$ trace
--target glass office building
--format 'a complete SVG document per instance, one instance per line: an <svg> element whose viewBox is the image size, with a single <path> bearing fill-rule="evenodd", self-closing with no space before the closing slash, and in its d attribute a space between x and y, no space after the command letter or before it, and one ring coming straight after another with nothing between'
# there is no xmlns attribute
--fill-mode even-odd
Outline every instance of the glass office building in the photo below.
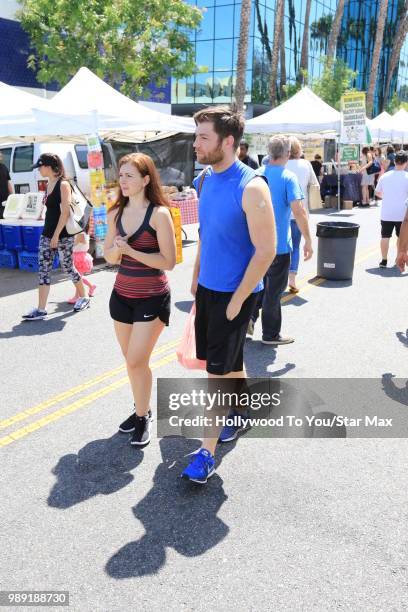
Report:
<svg viewBox="0 0 408 612"><path fill-rule="evenodd" d="M236 79L241 3L230 0L187 0L205 11L200 29L192 33L191 38L199 71L191 77L172 81L172 99L173 111L182 114L192 113L199 105L229 103L233 99ZM253 0L249 34L245 102L250 116L264 112L269 106L269 75L274 32L275 0ZM354 87L367 88L374 41L379 0L349 0L346 6L338 48L338 54L349 66L360 73ZM295 84L299 69L305 18L306 0L286 0L284 20L280 43L280 65L278 71L278 99L283 93L282 85ZM337 0L312 0L309 24L308 73L311 78L319 76L322 69L321 58L326 51ZM404 94L408 88L408 45L402 52L398 77L392 85L393 91L397 87L400 94ZM387 74L388 61L392 44L386 46L382 55L376 99L376 107L380 105ZM391 41L396 25L398 4L403 0L389 0L388 37Z"/></svg>
<svg viewBox="0 0 408 612"><path fill-rule="evenodd" d="M343 59L358 74L352 86L360 90L367 90L370 76L372 55L375 41L380 0L349 0L346 4L342 24L342 29L337 49L337 55ZM379 66L374 105L374 114L380 111L384 102L384 92L388 75L389 64L398 24L403 12L405 2L401 0L389 0L387 20L384 31L384 37ZM391 86L391 92L397 91L402 99L407 99L408 71L407 55L408 54L407 40L401 53L398 74L394 76Z"/></svg>

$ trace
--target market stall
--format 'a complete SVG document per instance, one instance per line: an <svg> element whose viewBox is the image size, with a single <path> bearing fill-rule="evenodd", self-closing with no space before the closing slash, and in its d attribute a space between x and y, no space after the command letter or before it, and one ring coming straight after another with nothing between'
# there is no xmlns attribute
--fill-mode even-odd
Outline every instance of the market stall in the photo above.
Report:
<svg viewBox="0 0 408 612"><path fill-rule="evenodd" d="M89 168L90 190L88 194L94 206L94 213L91 219L91 232L95 238L97 255L101 255L103 238L106 234L106 218L107 210L115 197L113 185L107 183L104 173L104 162L101 140L128 143L145 143L177 133L192 134L195 129L194 121L190 118L177 117L148 108L128 98L110 86L86 68L81 68L66 86L51 100L42 100L13 88L0 84L7 96L8 103L0 108L0 142L53 142L58 141L87 144L87 167ZM162 164L159 171L165 184L176 184L180 190L190 184L189 176L178 167ZM196 204L192 197L189 204L185 203L175 204L180 208L182 222L185 224L196 218ZM144 151L151 155L151 151Z"/></svg>

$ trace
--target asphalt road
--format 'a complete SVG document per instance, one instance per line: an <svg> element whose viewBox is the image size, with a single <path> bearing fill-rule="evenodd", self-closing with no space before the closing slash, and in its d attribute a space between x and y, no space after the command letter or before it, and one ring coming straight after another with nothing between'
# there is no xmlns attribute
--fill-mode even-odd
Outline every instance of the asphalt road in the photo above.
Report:
<svg viewBox="0 0 408 612"><path fill-rule="evenodd" d="M72 295L70 283L56 274L46 322L22 323L19 316L36 303L36 275L0 269L0 342L3 385L0 418L2 559L0 579L1 590L69 590L71 609L79 612L136 610L203 611L402 611L407 609L407 441L398 430L363 439L350 429L342 439L255 438L248 434L217 451L217 473L204 489L184 482L178 476L199 442L178 437L155 439L143 452L130 447L127 436L117 434L117 424L131 412L132 399L107 308L115 271L101 267L91 275L98 287L90 309L74 315L64 300ZM407 279L394 268L379 270L379 208L341 212L341 219L359 222L360 230L353 282L316 282L316 258L300 265L300 295L284 298L283 333L295 336L296 343L275 349L261 345L259 323L253 340L246 341L245 365L251 377L306 379L313 392L324 380L337 407L347 403L354 389L367 390L367 405L397 414L403 423L408 405L406 389L408 354ZM152 360L155 377L190 377L175 360L175 351L191 302L189 286L198 228L189 225L184 262L171 273L173 305L171 324L161 337ZM340 215L313 213L312 224Z"/></svg>

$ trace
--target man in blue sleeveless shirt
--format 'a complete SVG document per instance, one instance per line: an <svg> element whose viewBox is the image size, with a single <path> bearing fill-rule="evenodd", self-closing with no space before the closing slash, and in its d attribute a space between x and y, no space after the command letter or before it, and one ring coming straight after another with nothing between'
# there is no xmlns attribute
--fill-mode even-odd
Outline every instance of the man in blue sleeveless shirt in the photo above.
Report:
<svg viewBox="0 0 408 612"><path fill-rule="evenodd" d="M196 301L196 357L207 361L208 378L246 378L243 362L243 350L248 324L259 293L263 287L262 280L275 255L275 224L269 189L264 179L257 176L253 170L238 160L237 152L244 128L244 119L240 114L227 107L204 108L195 114L196 134L194 145L198 162L209 166L194 182L199 195L200 236L191 289ZM214 472L214 454L221 426L209 437L205 437L200 451L194 455L191 462L181 475L195 482L204 483Z"/></svg>

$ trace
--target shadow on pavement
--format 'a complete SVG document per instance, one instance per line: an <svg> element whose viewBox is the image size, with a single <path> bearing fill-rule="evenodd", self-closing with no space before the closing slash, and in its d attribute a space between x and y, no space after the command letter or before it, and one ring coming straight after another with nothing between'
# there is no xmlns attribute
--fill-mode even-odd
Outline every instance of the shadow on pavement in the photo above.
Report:
<svg viewBox="0 0 408 612"><path fill-rule="evenodd" d="M329 280L322 277L316 276L315 278L308 281L308 283L316 286L316 288L331 289L337 289L342 288L351 287L353 283L352 279L346 280ZM323 279L322 283L315 285L315 281L318 279Z"/></svg>
<svg viewBox="0 0 408 612"><path fill-rule="evenodd" d="M297 306L301 306L308 303L308 300L302 297L301 297L300 293L298 294L294 294L289 292L285 292L284 296L282 297L291 296L290 300L286 300L281 302L282 307L292 305Z"/></svg>
<svg viewBox="0 0 408 612"><path fill-rule="evenodd" d="M264 344L260 341L254 340L250 340L245 342L245 350L244 359L246 371L249 378L275 377L279 377L283 376L292 370L296 368L296 364L290 362L278 370L272 371L268 371L268 368L275 363L277 357L278 349ZM288 349L285 345L284 349Z"/></svg>
<svg viewBox="0 0 408 612"><path fill-rule="evenodd" d="M181 301L175 302L174 307L183 312L189 313L191 309L193 304L193 300L188 300L184 301Z"/></svg>
<svg viewBox="0 0 408 612"><path fill-rule="evenodd" d="M408 407L408 379L405 383L405 387L400 387L396 385L393 379L397 377L391 373L384 373L382 376L382 381L383 389L386 395L391 399L407 407ZM396 379L400 382L401 382L401 379Z"/></svg>
<svg viewBox="0 0 408 612"><path fill-rule="evenodd" d="M38 278L37 273L16 269L0 269L0 298L25 292L34 290L38 288ZM59 269L52 272L51 281L51 292L52 290L52 285L67 281L69 281L69 277ZM112 266L104 264L98 264L93 270L92 274L86 276L89 278L94 277L98 272L105 271L117 272L117 266Z"/></svg>
<svg viewBox="0 0 408 612"><path fill-rule="evenodd" d="M366 269L366 272L370 274L387 278L408 276L408 274L406 273L401 273L397 267L393 266L394 267L386 268L380 268L378 267L374 268Z"/></svg>
<svg viewBox="0 0 408 612"><path fill-rule="evenodd" d="M399 340L402 344L408 348L408 328L405 333L403 332L396 332L396 335Z"/></svg>
<svg viewBox="0 0 408 612"><path fill-rule="evenodd" d="M76 316L81 313L74 313L71 306L63 304L60 308L57 307L56 312L63 311L62 315L55 317L51 315L47 320L27 321L23 320L17 324L13 326L11 330L6 332L0 332L0 339L12 338L25 336L26 337L39 336L62 331L67 323L64 319L72 316Z"/></svg>
<svg viewBox="0 0 408 612"><path fill-rule="evenodd" d="M163 462L157 467L151 490L145 496L133 509L134 517L141 522L146 533L140 539L128 543L110 558L106 565L106 573L117 580L155 574L166 564L166 548L172 548L183 556L190 557L201 555L221 542L228 534L229 528L217 515L222 505L228 498L223 489L221 478L216 473L205 486L191 483L180 478L181 471L188 462L185 454L193 452L199 447L199 441L177 437L168 437L160 440L160 446ZM224 456L236 446L232 444L221 445L217 450L217 467Z"/></svg>
<svg viewBox="0 0 408 612"><path fill-rule="evenodd" d="M135 478L129 471L135 468L142 462L144 455L143 451L136 449L129 444L129 436L124 434L116 433L111 438L96 440L87 444L75 454L68 454L61 458L52 473L58 478L48 497L48 505L55 508L66 509L100 494L107 495L114 493L131 483Z"/></svg>

